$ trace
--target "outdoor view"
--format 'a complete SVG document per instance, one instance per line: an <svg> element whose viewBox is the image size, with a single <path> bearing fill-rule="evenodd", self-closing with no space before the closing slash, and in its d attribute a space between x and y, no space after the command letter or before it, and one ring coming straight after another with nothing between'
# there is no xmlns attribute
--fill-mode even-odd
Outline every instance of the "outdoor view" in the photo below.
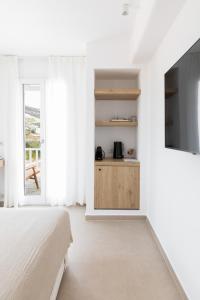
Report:
<svg viewBox="0 0 200 300"><path fill-rule="evenodd" d="M29 84L24 84L24 126L25 150L25 195L40 195L41 189L41 183L40 176L41 166L40 161L41 157L40 140L40 114L41 94L40 85Z"/></svg>

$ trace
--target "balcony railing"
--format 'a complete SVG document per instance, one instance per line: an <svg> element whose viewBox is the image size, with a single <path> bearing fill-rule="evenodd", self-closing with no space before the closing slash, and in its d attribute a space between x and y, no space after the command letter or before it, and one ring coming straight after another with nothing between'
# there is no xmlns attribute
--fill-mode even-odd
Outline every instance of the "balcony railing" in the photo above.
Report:
<svg viewBox="0 0 200 300"><path fill-rule="evenodd" d="M41 152L40 148L25 148L25 158L26 164L29 163L33 163L33 162L37 164L39 164L40 160L40 156Z"/></svg>
<svg viewBox="0 0 200 300"><path fill-rule="evenodd" d="M25 148L25 194L26 196L35 195L40 195L41 190L40 189L40 184L41 186L40 179L40 164L41 152L40 148Z"/></svg>

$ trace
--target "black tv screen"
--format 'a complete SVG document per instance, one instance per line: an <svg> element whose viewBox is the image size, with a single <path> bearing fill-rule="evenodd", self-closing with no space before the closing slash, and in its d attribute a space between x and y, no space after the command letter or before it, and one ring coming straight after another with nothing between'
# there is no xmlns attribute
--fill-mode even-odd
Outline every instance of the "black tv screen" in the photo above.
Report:
<svg viewBox="0 0 200 300"><path fill-rule="evenodd" d="M195 154L200 153L200 80L200 40L198 40L180 59L177 63L172 66L165 74L165 147L168 148L190 152Z"/></svg>

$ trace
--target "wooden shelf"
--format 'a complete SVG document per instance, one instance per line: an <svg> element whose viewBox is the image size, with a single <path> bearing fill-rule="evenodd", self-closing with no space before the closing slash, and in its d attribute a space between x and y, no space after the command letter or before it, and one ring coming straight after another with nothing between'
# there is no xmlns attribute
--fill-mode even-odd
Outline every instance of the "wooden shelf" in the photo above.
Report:
<svg viewBox="0 0 200 300"><path fill-rule="evenodd" d="M95 166L139 166L140 164L141 163L137 160L131 161L132 162L128 161L124 161L124 159L117 159L107 158L105 159L104 159L100 161L95 161Z"/></svg>
<svg viewBox="0 0 200 300"><path fill-rule="evenodd" d="M137 121L118 121L96 120L95 125L98 127L137 127L138 124Z"/></svg>
<svg viewBox="0 0 200 300"><path fill-rule="evenodd" d="M0 168L4 167L4 160L2 159L0 159Z"/></svg>
<svg viewBox="0 0 200 300"><path fill-rule="evenodd" d="M140 89L135 88L133 89L95 89L95 99L98 100L136 100L140 94Z"/></svg>

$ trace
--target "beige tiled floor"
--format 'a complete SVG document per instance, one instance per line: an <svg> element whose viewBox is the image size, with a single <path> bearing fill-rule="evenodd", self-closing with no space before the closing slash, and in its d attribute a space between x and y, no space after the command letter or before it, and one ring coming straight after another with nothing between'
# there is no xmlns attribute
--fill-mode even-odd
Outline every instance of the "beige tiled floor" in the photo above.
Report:
<svg viewBox="0 0 200 300"><path fill-rule="evenodd" d="M59 300L177 300L181 299L166 267L148 230L145 221L140 220L128 221L86 221L84 217L84 210L81 208L74 208L70 210L72 229L74 241L69 253L69 266L63 278L58 297Z"/></svg>

